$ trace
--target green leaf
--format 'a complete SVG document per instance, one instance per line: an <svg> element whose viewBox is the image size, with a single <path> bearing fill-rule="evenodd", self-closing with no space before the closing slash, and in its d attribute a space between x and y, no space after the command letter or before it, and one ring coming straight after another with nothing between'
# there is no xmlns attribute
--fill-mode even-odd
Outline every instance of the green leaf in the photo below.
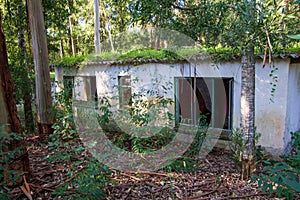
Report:
<svg viewBox="0 0 300 200"><path fill-rule="evenodd" d="M285 182L285 184L297 192L300 192L300 183L297 181L288 179L284 177L282 177L284 182Z"/></svg>
<svg viewBox="0 0 300 200"><path fill-rule="evenodd" d="M295 34L297 35L286 35L290 38L300 40L300 34Z"/></svg>

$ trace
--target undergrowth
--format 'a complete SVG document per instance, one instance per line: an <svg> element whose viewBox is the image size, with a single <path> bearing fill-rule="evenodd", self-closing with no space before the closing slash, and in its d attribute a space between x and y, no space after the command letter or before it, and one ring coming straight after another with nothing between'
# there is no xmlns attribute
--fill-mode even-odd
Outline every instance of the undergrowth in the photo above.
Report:
<svg viewBox="0 0 300 200"><path fill-rule="evenodd" d="M263 161L264 167L261 174L257 175L253 177L252 181L257 181L259 186L263 191L267 191L271 194L275 194L280 197L284 197L288 200L294 199L294 195L300 192L300 150L300 131L292 133L292 151L290 155L284 158L284 161L279 162L267 160Z"/></svg>
<svg viewBox="0 0 300 200"><path fill-rule="evenodd" d="M56 94L56 101L55 105L56 115L56 121L53 126L54 132L50 135L48 143L49 149L52 152L44 158L49 162L63 162L66 167L64 171L68 176L69 180L58 186L53 193L54 196L67 198L68 199L97 199L105 196L105 192L104 187L110 183L109 177L111 173L108 167L90 156L87 152L85 147L80 143L78 134L76 128L75 130L72 108L72 90L73 86L68 83L65 83L65 89ZM84 159L78 159L83 157L84 155Z"/></svg>
<svg viewBox="0 0 300 200"><path fill-rule="evenodd" d="M8 166L10 166L15 158L22 154L22 147L18 147L13 150L11 150L11 144L14 142L18 141L23 140L23 136L17 133L13 133L13 132L8 134L3 131L3 133L1 130L4 130L4 128L0 126L0 177L0 199L9 199L9 197L10 193L8 192L7 188L11 186L14 186L19 183L21 179L21 175L25 173L21 171L13 169L8 170Z"/></svg>

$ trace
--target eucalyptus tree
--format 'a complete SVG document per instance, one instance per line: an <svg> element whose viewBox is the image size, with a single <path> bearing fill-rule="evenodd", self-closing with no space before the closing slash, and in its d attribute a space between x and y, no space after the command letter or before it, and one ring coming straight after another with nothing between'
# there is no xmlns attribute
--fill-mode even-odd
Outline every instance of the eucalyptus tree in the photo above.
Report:
<svg viewBox="0 0 300 200"><path fill-rule="evenodd" d="M113 29L114 33L121 33L127 31L127 29L131 22L130 13L130 7L129 9L130 4L130 0L121 0L123 1L115 0L109 0L104 4L110 8L109 11L108 16L111 20L111 24L116 28Z"/></svg>
<svg viewBox="0 0 300 200"><path fill-rule="evenodd" d="M47 35L49 51L51 60L54 60L58 58L58 54L60 58L67 55L77 55L77 46L75 30L74 26L78 24L76 21L76 14L79 12L81 1L66 0L56 1L55 3L51 0L43 0L42 3L44 10L45 21L45 25L47 30Z"/></svg>
<svg viewBox="0 0 300 200"><path fill-rule="evenodd" d="M24 112L25 118L25 125L26 129L30 132L34 132L34 121L33 117L32 100L32 86L30 78L29 79L30 74L29 72L30 68L30 64L29 60L30 56L28 56L27 49L27 47L25 37L25 32L28 28L27 24L28 25L26 17L26 8L24 4L23 0L19 0L18 2L19 4L17 10L18 18L20 19L20 23L17 25L18 29L18 52L20 56L19 56L21 73L22 81L23 82L21 85L22 91Z"/></svg>
<svg viewBox="0 0 300 200"><path fill-rule="evenodd" d="M100 13L99 4L99 0L94 0L94 37L95 53L97 54L101 53L101 49L100 32Z"/></svg>
<svg viewBox="0 0 300 200"><path fill-rule="evenodd" d="M172 22L174 15L173 3L177 1L173 0L154 1L140 0L132 0L129 5L129 9L132 19L133 22L137 25L141 25L146 28L150 28L150 34L151 44L152 48L156 48L157 49L161 47L161 37L160 33L156 31L157 29L155 28L162 28L169 27Z"/></svg>
<svg viewBox="0 0 300 200"><path fill-rule="evenodd" d="M53 115L52 105L51 86L50 80L49 61L46 34L44 22L43 9L42 4L40 0L28 0L28 11L30 24L30 28L32 39L32 47L33 55L35 70L35 79L36 97L37 119L37 123L39 134L42 139L47 137L53 132L52 125L54 120Z"/></svg>
<svg viewBox="0 0 300 200"><path fill-rule="evenodd" d="M15 83L18 87L15 88L16 98L17 104L23 105L23 107L25 118L25 130L29 132L34 132L34 123L32 105L32 92L33 82L30 75L31 73L31 61L28 42L28 33L27 29L28 29L26 17L26 9L23 0L15 0L13 1L1 2L0 5L3 9L3 15L2 19L3 23L3 26L6 31L7 36L6 45L8 50L9 66L10 64L11 73Z"/></svg>
<svg viewBox="0 0 300 200"><path fill-rule="evenodd" d="M1 141L6 138L2 135L9 134L14 134L12 133L22 134L22 129L20 120L18 116L14 91L14 83L11 76L9 67L7 51L5 38L2 26L1 9L0 11L0 119ZM22 140L12 140L7 146L3 143L1 143L1 164L4 164L2 169L4 173L3 176L5 182L10 181L11 182L10 178L18 174L13 174L16 170L20 170L25 173L30 171L29 164L28 154L26 148L23 144ZM5 161L7 158L3 152L7 151L15 151L17 153L13 155L14 162ZM16 151L19 147L21 151Z"/></svg>
<svg viewBox="0 0 300 200"><path fill-rule="evenodd" d="M266 63L268 56L269 58L269 64L272 65L272 56L273 52L283 47L282 36L287 34L290 28L295 28L295 24L288 20L293 16L293 12L287 12L283 16L281 10L287 8L287 5L274 1L262 1L258 2L249 0L247 1L237 1L232 4L228 10L230 18L225 21L226 25L226 31L222 34L223 44L230 46L237 49L241 52L242 66L241 103L241 117L240 126L243 134L244 148L241 156L242 178L248 178L255 169L255 138L257 137L255 131L255 60L256 62L255 52L264 54L264 58L263 67ZM285 23L285 27L282 26L283 22ZM292 5L289 9L293 10ZM289 41L286 37L284 40Z"/></svg>

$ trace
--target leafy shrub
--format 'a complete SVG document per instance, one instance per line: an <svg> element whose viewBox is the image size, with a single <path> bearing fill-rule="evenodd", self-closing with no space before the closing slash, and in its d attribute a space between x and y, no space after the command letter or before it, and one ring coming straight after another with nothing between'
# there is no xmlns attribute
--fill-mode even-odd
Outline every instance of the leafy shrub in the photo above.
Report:
<svg viewBox="0 0 300 200"><path fill-rule="evenodd" d="M207 116L205 115L200 115L198 121L198 126L195 127L195 128L197 132L193 142L191 144L187 151L186 151L184 155L187 156L196 156L198 155L200 151L204 140L206 136L207 131L209 127L209 123L207 121Z"/></svg>
<svg viewBox="0 0 300 200"><path fill-rule="evenodd" d="M105 193L105 189L104 187L108 185L110 181L109 177L111 173L110 169L101 163L92 159L87 160L89 161L83 162L75 162L72 168L67 170L71 180L72 181L64 183L57 188L56 189L53 194L56 196L66 196L70 199L99 199L103 198L106 194ZM75 170L79 168L80 170Z"/></svg>
<svg viewBox="0 0 300 200"><path fill-rule="evenodd" d="M173 102L169 99L166 99L162 97L155 98L155 100L144 100L136 95L132 95L138 99L132 102L132 105L127 108L127 110L121 110L113 108L106 97L101 98L99 108L100 112L98 116L98 121L104 133L115 145L122 149L138 153L144 153L153 151L159 149L169 143L175 135L174 130L170 127L173 115L168 112L164 112L165 108ZM159 114L164 122L158 125L151 124ZM155 103L151 102L155 101Z"/></svg>
<svg viewBox="0 0 300 200"><path fill-rule="evenodd" d="M199 163L199 160L195 158L186 157L182 157L182 158L177 159L170 164L164 167L165 170L170 171L178 171L189 172L193 172L201 169L199 168L201 167L195 167L196 164Z"/></svg>
<svg viewBox="0 0 300 200"><path fill-rule="evenodd" d="M293 136L291 137L292 141L292 149L291 154L288 158L287 156L287 162L293 167L298 167L298 170L300 167L300 130L298 131L290 134Z"/></svg>
<svg viewBox="0 0 300 200"><path fill-rule="evenodd" d="M87 156L83 160L77 158L82 156L86 149L78 141L78 135L74 125L74 122L72 108L72 87L65 87L71 84L65 83L64 90L56 94L56 101L55 105L56 113L56 120L53 126L54 130L53 134L51 134L48 143L51 153L44 158L46 160L50 162L64 162L68 166L65 171L69 177L69 181L65 182L55 189L52 195L66 197L69 199L98 199L104 197L105 193L104 187L110 182L109 176L111 173L107 166Z"/></svg>
<svg viewBox="0 0 300 200"><path fill-rule="evenodd" d="M241 169L242 155L245 149L246 145L246 144L243 139L243 136L244 134L242 129L236 129L231 133L230 137L231 143L230 148L232 155L232 157L236 165L239 169ZM256 159L260 159L259 160L264 156L263 153L263 149L259 146L257 147L255 146ZM255 135L254 142L256 145L258 141L261 135L262 134L257 133L255 129Z"/></svg>
<svg viewBox="0 0 300 200"><path fill-rule="evenodd" d="M9 174L8 180L4 181L4 177L7 172L5 168L5 166L6 166L10 165L11 161L19 155L21 155L22 150L21 148L23 147L18 147L14 150L10 150L10 146L12 142L22 140L23 138L20 134L16 133L11 133L7 134L4 132L0 132L0 199L8 199L9 194L6 189L3 188L8 185L8 182L12 183L13 185L17 183L20 179L23 172L18 170L9 170L8 176ZM1 127L0 125L0 130L5 130Z"/></svg>
<svg viewBox="0 0 300 200"><path fill-rule="evenodd" d="M63 140L67 140L71 139L75 136L76 132L74 122L72 108L72 90L74 86L72 85L72 81L67 79L68 80L64 80L64 86L65 86L63 90L55 94L55 100L56 100L54 105L55 113L55 118L56 120L52 127L54 130L53 134L50 136L53 140L54 136L55 138L54 140L58 141L59 139Z"/></svg>
<svg viewBox="0 0 300 200"><path fill-rule="evenodd" d="M274 193L281 197L282 195L287 199L293 199L294 194L300 192L300 181L299 183L300 175L300 166L299 162L300 152L300 131L296 131L298 132L292 133L292 146L293 150L291 154L286 158L284 162L274 162L264 161L265 166L261 174L257 175L253 177L252 181L258 181L259 188L260 186L263 191L267 191L272 194Z"/></svg>

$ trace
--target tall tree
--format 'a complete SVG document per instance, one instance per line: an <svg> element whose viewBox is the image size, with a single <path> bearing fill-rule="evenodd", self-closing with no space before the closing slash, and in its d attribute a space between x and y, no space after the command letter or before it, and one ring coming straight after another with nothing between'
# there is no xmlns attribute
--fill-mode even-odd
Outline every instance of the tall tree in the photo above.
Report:
<svg viewBox="0 0 300 200"><path fill-rule="evenodd" d="M99 4L99 0L94 0L94 37L95 53L97 54L101 53L100 35L100 15Z"/></svg>
<svg viewBox="0 0 300 200"><path fill-rule="evenodd" d="M2 27L2 23L1 12L0 15L0 103L0 111L1 109L0 123L5 124L5 130L7 134L14 133L22 134L21 123L19 119L16 105L16 101L14 91L14 84L9 69L8 58L4 33ZM0 151L6 151L10 150L11 151L21 147L21 152L14 156L14 162L9 163L4 166L4 181L7 181L9 174L9 170L19 170L25 172L30 172L28 154L26 149L23 145L21 140L18 141L14 140L9 144L8 149L0 149Z"/></svg>
<svg viewBox="0 0 300 200"><path fill-rule="evenodd" d="M37 123L40 137L44 138L53 132L52 126L53 124L53 116L52 103L51 88L50 77L48 52L45 28L42 3L40 0L27 0L30 25L30 29L32 38L32 48L35 70L36 97L37 119Z"/></svg>
<svg viewBox="0 0 300 200"><path fill-rule="evenodd" d="M246 179L250 177L255 168L255 108L255 63L254 48L255 47L251 46L247 49L245 49L242 55L242 65L241 100L241 122L240 126L243 133L243 138L245 147L242 153L241 170L242 179Z"/></svg>
<svg viewBox="0 0 300 200"><path fill-rule="evenodd" d="M22 104L25 116L25 130L29 132L34 132L34 121L32 107L32 86L33 86L31 78L32 76L29 75L31 66L31 62L30 55L27 51L27 46L26 42L27 38L26 37L28 26L26 15L26 9L23 0L16 0L14 1L8 1L4 4L0 3L0 5L3 9L3 27L6 31L7 38L6 39L6 43L8 51L8 56L10 68L11 73L14 80L15 85L19 85L15 89L16 96L16 100L17 104Z"/></svg>
<svg viewBox="0 0 300 200"><path fill-rule="evenodd" d="M242 61L241 100L241 122L240 126L243 133L243 138L245 147L242 153L242 157L241 170L242 179L246 179L250 177L254 170L255 166L255 63L254 46L253 39L248 42L243 44L247 47L242 51ZM252 31L255 26L256 16L254 12L256 6L253 0L248 0L246 4L246 9L243 16L241 16L243 20L248 20L249 23L245 23L245 31L249 33L255 35Z"/></svg>
<svg viewBox="0 0 300 200"><path fill-rule="evenodd" d="M32 89L30 86L32 85L28 76L29 76L29 68L27 60L28 60L27 55L25 37L25 30L27 26L27 21L26 17L19 17L21 22L18 26L18 42L20 62L20 69L22 69L22 77L24 84L22 84L22 93L23 103L25 118L25 125L26 129L30 132L34 132L34 123L32 105ZM24 0L19 0L17 14L19 14L19 16L26 16L25 13L25 7L23 1Z"/></svg>

